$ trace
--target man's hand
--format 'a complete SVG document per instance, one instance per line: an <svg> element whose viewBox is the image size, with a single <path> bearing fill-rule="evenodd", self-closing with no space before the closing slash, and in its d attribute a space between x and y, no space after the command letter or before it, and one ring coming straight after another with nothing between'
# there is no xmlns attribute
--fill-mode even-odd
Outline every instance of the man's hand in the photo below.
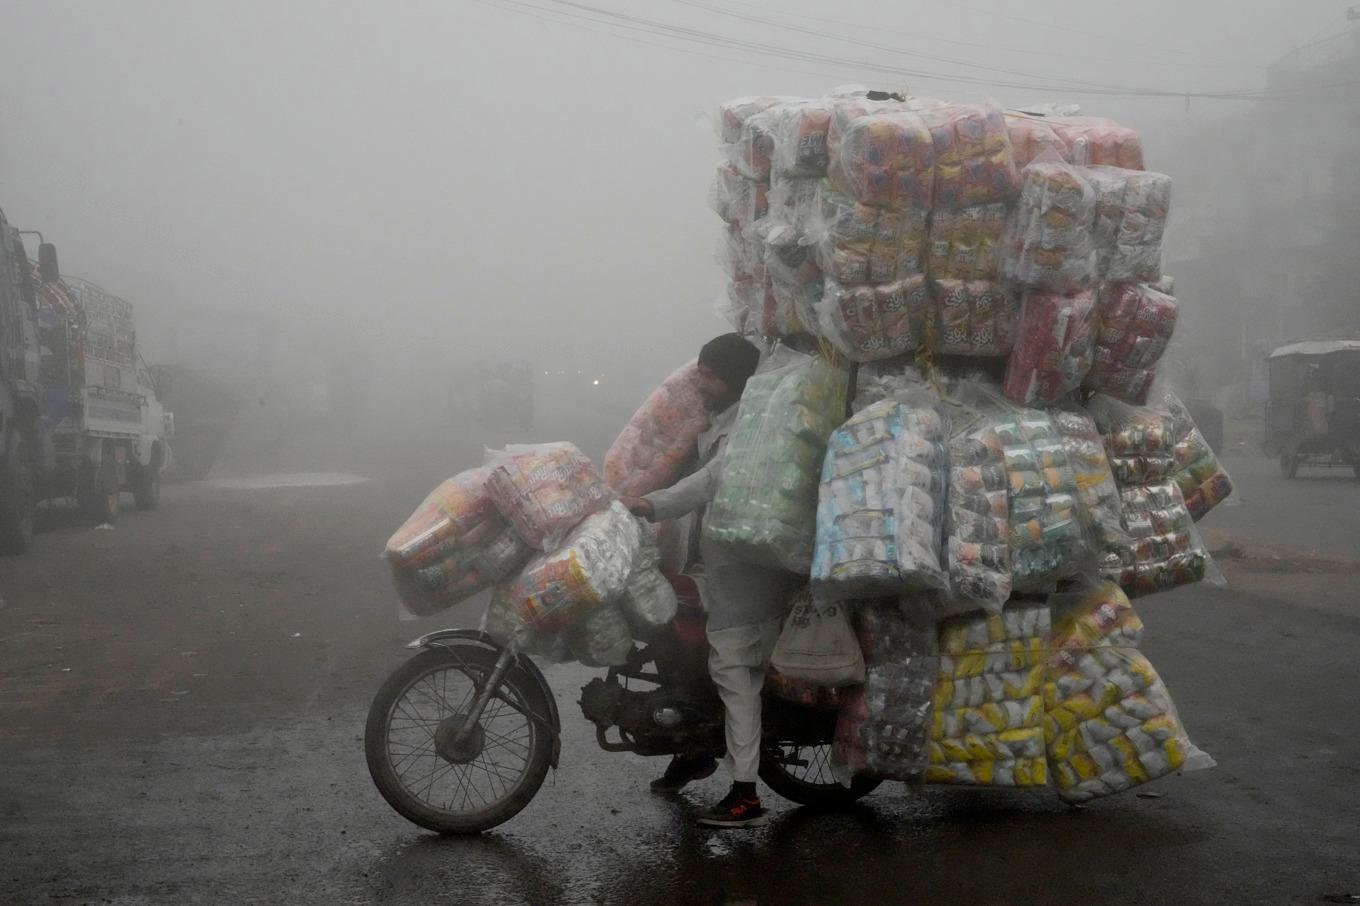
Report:
<svg viewBox="0 0 1360 906"><path fill-rule="evenodd" d="M653 522L655 513L652 503L644 498L628 496L622 496L621 501L633 515Z"/></svg>

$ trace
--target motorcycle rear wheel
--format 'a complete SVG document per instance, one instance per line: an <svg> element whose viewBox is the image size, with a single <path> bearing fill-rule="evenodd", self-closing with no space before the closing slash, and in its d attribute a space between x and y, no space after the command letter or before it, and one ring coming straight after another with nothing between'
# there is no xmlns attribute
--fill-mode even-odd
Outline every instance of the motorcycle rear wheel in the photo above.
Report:
<svg viewBox="0 0 1360 906"><path fill-rule="evenodd" d="M546 715L550 710L540 686L521 670L511 668L472 732L458 745L452 740L481 683L491 674L497 659L493 650L468 644L425 649L392 674L379 690L370 708L365 731L365 755L372 779L387 802L400 814L419 826L444 834L476 834L505 822L522 810L539 790L549 767L553 742L551 732L529 714Z"/></svg>
<svg viewBox="0 0 1360 906"><path fill-rule="evenodd" d="M767 744L763 753L759 773L760 779L780 796L801 805L822 809L833 809L848 806L880 786L881 780L856 776L848 788L840 783L832 773L830 760L831 746L827 744L813 746L781 741Z"/></svg>

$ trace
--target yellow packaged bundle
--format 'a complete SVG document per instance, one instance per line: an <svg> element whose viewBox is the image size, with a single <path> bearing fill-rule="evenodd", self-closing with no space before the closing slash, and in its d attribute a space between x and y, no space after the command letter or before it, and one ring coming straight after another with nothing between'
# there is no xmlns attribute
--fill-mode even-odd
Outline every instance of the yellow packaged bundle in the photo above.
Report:
<svg viewBox="0 0 1360 906"><path fill-rule="evenodd" d="M1118 792L1176 771L1211 767L1214 761L1189 741L1165 686L1150 661L1135 649L1144 629L1123 591L1110 581L1087 593L1053 596L1053 633L1044 688L1045 740L1049 764L1061 797L1069 801L1081 801Z"/></svg>
<svg viewBox="0 0 1360 906"><path fill-rule="evenodd" d="M997 615L974 614L943 621L939 627L940 666L934 692L927 782L991 786L1044 786L1047 782L1047 767L1044 757L1044 704L1042 696L1050 622L1048 608L1043 605L1010 605Z"/></svg>

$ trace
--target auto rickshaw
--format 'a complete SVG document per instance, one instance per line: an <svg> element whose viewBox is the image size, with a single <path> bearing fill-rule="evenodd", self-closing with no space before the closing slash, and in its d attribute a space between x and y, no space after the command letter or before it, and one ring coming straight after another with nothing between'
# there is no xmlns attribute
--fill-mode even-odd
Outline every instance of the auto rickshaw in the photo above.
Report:
<svg viewBox="0 0 1360 906"><path fill-rule="evenodd" d="M1349 466L1360 479L1360 339L1315 339L1288 343L1274 350L1268 358L1269 398L1263 447L1267 455L1278 456L1282 475L1293 479L1300 465Z"/></svg>

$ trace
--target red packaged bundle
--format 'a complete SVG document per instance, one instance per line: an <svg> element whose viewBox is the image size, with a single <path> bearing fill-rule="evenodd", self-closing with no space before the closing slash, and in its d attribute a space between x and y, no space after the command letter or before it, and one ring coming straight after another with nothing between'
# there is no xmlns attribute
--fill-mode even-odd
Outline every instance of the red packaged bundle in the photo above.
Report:
<svg viewBox="0 0 1360 906"><path fill-rule="evenodd" d="M733 99L722 104L719 109L719 130L723 142L731 144L740 141L748 120L778 105L799 101L799 98L788 96L759 96Z"/></svg>
<svg viewBox="0 0 1360 906"><path fill-rule="evenodd" d="M1088 388L1137 404L1145 403L1156 374L1156 366L1170 342L1177 321L1178 305L1175 298L1143 284L1108 284L1101 292L1098 308L1099 325L1091 369L1084 382Z"/></svg>
<svg viewBox="0 0 1360 906"><path fill-rule="evenodd" d="M680 477L687 462L696 455L696 440L710 426L710 415L698 385L697 363L691 362L672 373L640 406L610 448L605 459L605 477L610 486L621 495L641 496L671 485Z"/></svg>
<svg viewBox="0 0 1360 906"><path fill-rule="evenodd" d="M984 281L939 280L931 282L932 294L940 327L936 350L944 355L999 356L1008 354L1014 346L1020 307L1019 299L996 283Z"/></svg>
<svg viewBox="0 0 1360 906"><path fill-rule="evenodd" d="M1097 325L1094 293L1088 291L1067 295L1043 291L1030 291L1025 297L1017 339L1008 362L1003 389L1010 399L1023 404L1051 404L1080 386L1091 366Z"/></svg>
<svg viewBox="0 0 1360 906"><path fill-rule="evenodd" d="M1066 141L1044 119L1023 114L1006 113L1005 120L1012 150L1012 156L1017 169L1022 169L1042 155L1050 153L1067 162L1071 163L1071 150Z"/></svg>
<svg viewBox="0 0 1360 906"><path fill-rule="evenodd" d="M426 566L448 554L452 549L483 543L496 535L505 524L496 509L487 485L491 469L483 467L465 471L443 482L431 492L387 542L384 555L393 565L412 569Z"/></svg>
<svg viewBox="0 0 1360 906"><path fill-rule="evenodd" d="M541 445L511 446L493 462L488 484L496 507L530 546L543 550L554 549L572 529L586 517L609 506L614 496L583 453L571 443L555 443Z"/></svg>
<svg viewBox="0 0 1360 906"><path fill-rule="evenodd" d="M844 285L828 280L824 294L818 305L818 333L829 341L842 354L854 361L863 362L889 358L916 349L921 343L925 319L930 309L925 277L919 276L884 285Z"/></svg>
<svg viewBox="0 0 1360 906"><path fill-rule="evenodd" d="M1136 132L1110 119L1091 117L1054 117L1046 120L1062 140L1071 148L1072 162L1084 166L1111 166L1134 170L1144 170L1144 156L1140 138Z"/></svg>

